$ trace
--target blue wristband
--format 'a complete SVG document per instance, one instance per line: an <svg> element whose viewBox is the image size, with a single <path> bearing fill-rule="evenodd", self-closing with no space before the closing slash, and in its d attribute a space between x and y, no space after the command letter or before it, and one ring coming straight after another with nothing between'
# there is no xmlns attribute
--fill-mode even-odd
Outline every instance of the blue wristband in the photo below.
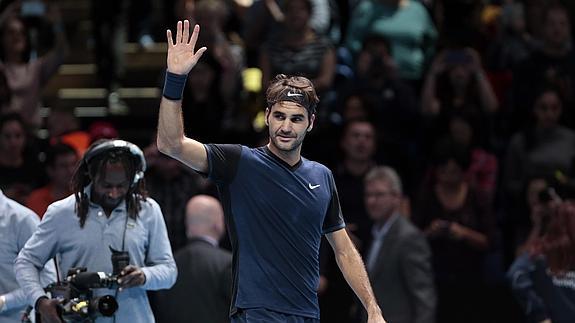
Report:
<svg viewBox="0 0 575 323"><path fill-rule="evenodd" d="M187 79L187 75L182 75L176 74L166 71L165 84L164 83L163 96L170 100L181 100L182 98L185 85Z"/></svg>

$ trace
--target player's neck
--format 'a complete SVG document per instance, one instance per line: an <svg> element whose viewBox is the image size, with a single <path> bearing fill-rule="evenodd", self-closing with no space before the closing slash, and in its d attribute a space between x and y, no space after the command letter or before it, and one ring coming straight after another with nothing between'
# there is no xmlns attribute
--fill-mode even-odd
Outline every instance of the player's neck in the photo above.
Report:
<svg viewBox="0 0 575 323"><path fill-rule="evenodd" d="M272 153L289 165L292 166L296 165L300 160L301 158L301 145L295 149L288 151L278 149L276 146L271 143L268 143L267 147Z"/></svg>

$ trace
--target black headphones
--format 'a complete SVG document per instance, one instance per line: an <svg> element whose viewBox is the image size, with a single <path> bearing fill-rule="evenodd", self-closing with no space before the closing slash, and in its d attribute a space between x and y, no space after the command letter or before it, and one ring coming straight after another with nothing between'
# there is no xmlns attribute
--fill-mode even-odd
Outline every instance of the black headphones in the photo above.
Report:
<svg viewBox="0 0 575 323"><path fill-rule="evenodd" d="M97 156L107 151L112 150L125 150L131 153L135 157L138 162L136 164L137 169L131 186L135 185L144 177L144 173L146 169L146 161L143 153L141 149L137 146L129 142L122 140L109 140L101 143L93 147L84 154L83 158L83 162L87 164Z"/></svg>

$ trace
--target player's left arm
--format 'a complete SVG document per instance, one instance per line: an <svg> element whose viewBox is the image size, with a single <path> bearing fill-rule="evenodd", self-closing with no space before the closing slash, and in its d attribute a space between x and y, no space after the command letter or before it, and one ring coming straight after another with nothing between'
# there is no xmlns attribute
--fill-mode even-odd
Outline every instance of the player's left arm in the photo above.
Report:
<svg viewBox="0 0 575 323"><path fill-rule="evenodd" d="M383 317L372 290L364 264L359 253L353 244L345 229L342 229L325 234L334 252L337 263L347 282L361 301L368 314L368 323L385 323Z"/></svg>

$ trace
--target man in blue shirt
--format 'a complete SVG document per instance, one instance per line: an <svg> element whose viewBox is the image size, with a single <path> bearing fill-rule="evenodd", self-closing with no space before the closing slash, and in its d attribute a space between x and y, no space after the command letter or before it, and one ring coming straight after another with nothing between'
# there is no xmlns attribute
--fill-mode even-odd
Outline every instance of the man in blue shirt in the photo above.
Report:
<svg viewBox="0 0 575 323"><path fill-rule="evenodd" d="M144 184L142 180L146 165L143 154L137 146L122 140L105 140L94 143L85 154L73 178L74 194L49 206L38 228L23 248L15 262L16 275L21 286L26 291L28 300L40 313L44 323L61 322L57 312L58 299L48 299L38 278L38 269L53 257L57 257L61 281L70 268L84 267L90 272L114 273L111 259L112 249L129 253L129 264L122 269L118 281L120 290L103 288L95 289L94 296L113 295L117 300L119 307L114 317L98 317L95 322L155 322L145 291L169 288L175 283L177 272L160 207L154 200L146 197Z"/></svg>
<svg viewBox="0 0 575 323"><path fill-rule="evenodd" d="M178 22L175 44L172 38L171 31L167 31L168 41L168 66L163 98L161 102L157 142L160 151L177 159L197 171L205 174L217 184L226 217L226 221L233 248L233 288L231 310L232 322L319 322L317 291L319 280L319 248L321 237L325 233L335 253L338 264L349 284L361 300L369 315L369 323L385 322L372 292L362 260L346 232L332 175L325 166L301 157L301 146L307 132L312 130L315 117L315 107L319 101L311 82L307 78L278 75L267 90L266 124L269 128L270 141L266 146L254 149L238 145L205 145L184 135L181 114L181 96L187 75L207 48L194 49L199 33L199 26L195 26L191 35L188 21Z"/></svg>
<svg viewBox="0 0 575 323"><path fill-rule="evenodd" d="M0 280L0 322L7 323L14 323L21 322L22 315L28 303L23 289L19 287L13 270L14 261L19 253L38 225L39 219L37 215L31 210L8 198L0 191L0 238ZM42 274L43 281L47 284L55 280L55 275L53 266L50 262Z"/></svg>

